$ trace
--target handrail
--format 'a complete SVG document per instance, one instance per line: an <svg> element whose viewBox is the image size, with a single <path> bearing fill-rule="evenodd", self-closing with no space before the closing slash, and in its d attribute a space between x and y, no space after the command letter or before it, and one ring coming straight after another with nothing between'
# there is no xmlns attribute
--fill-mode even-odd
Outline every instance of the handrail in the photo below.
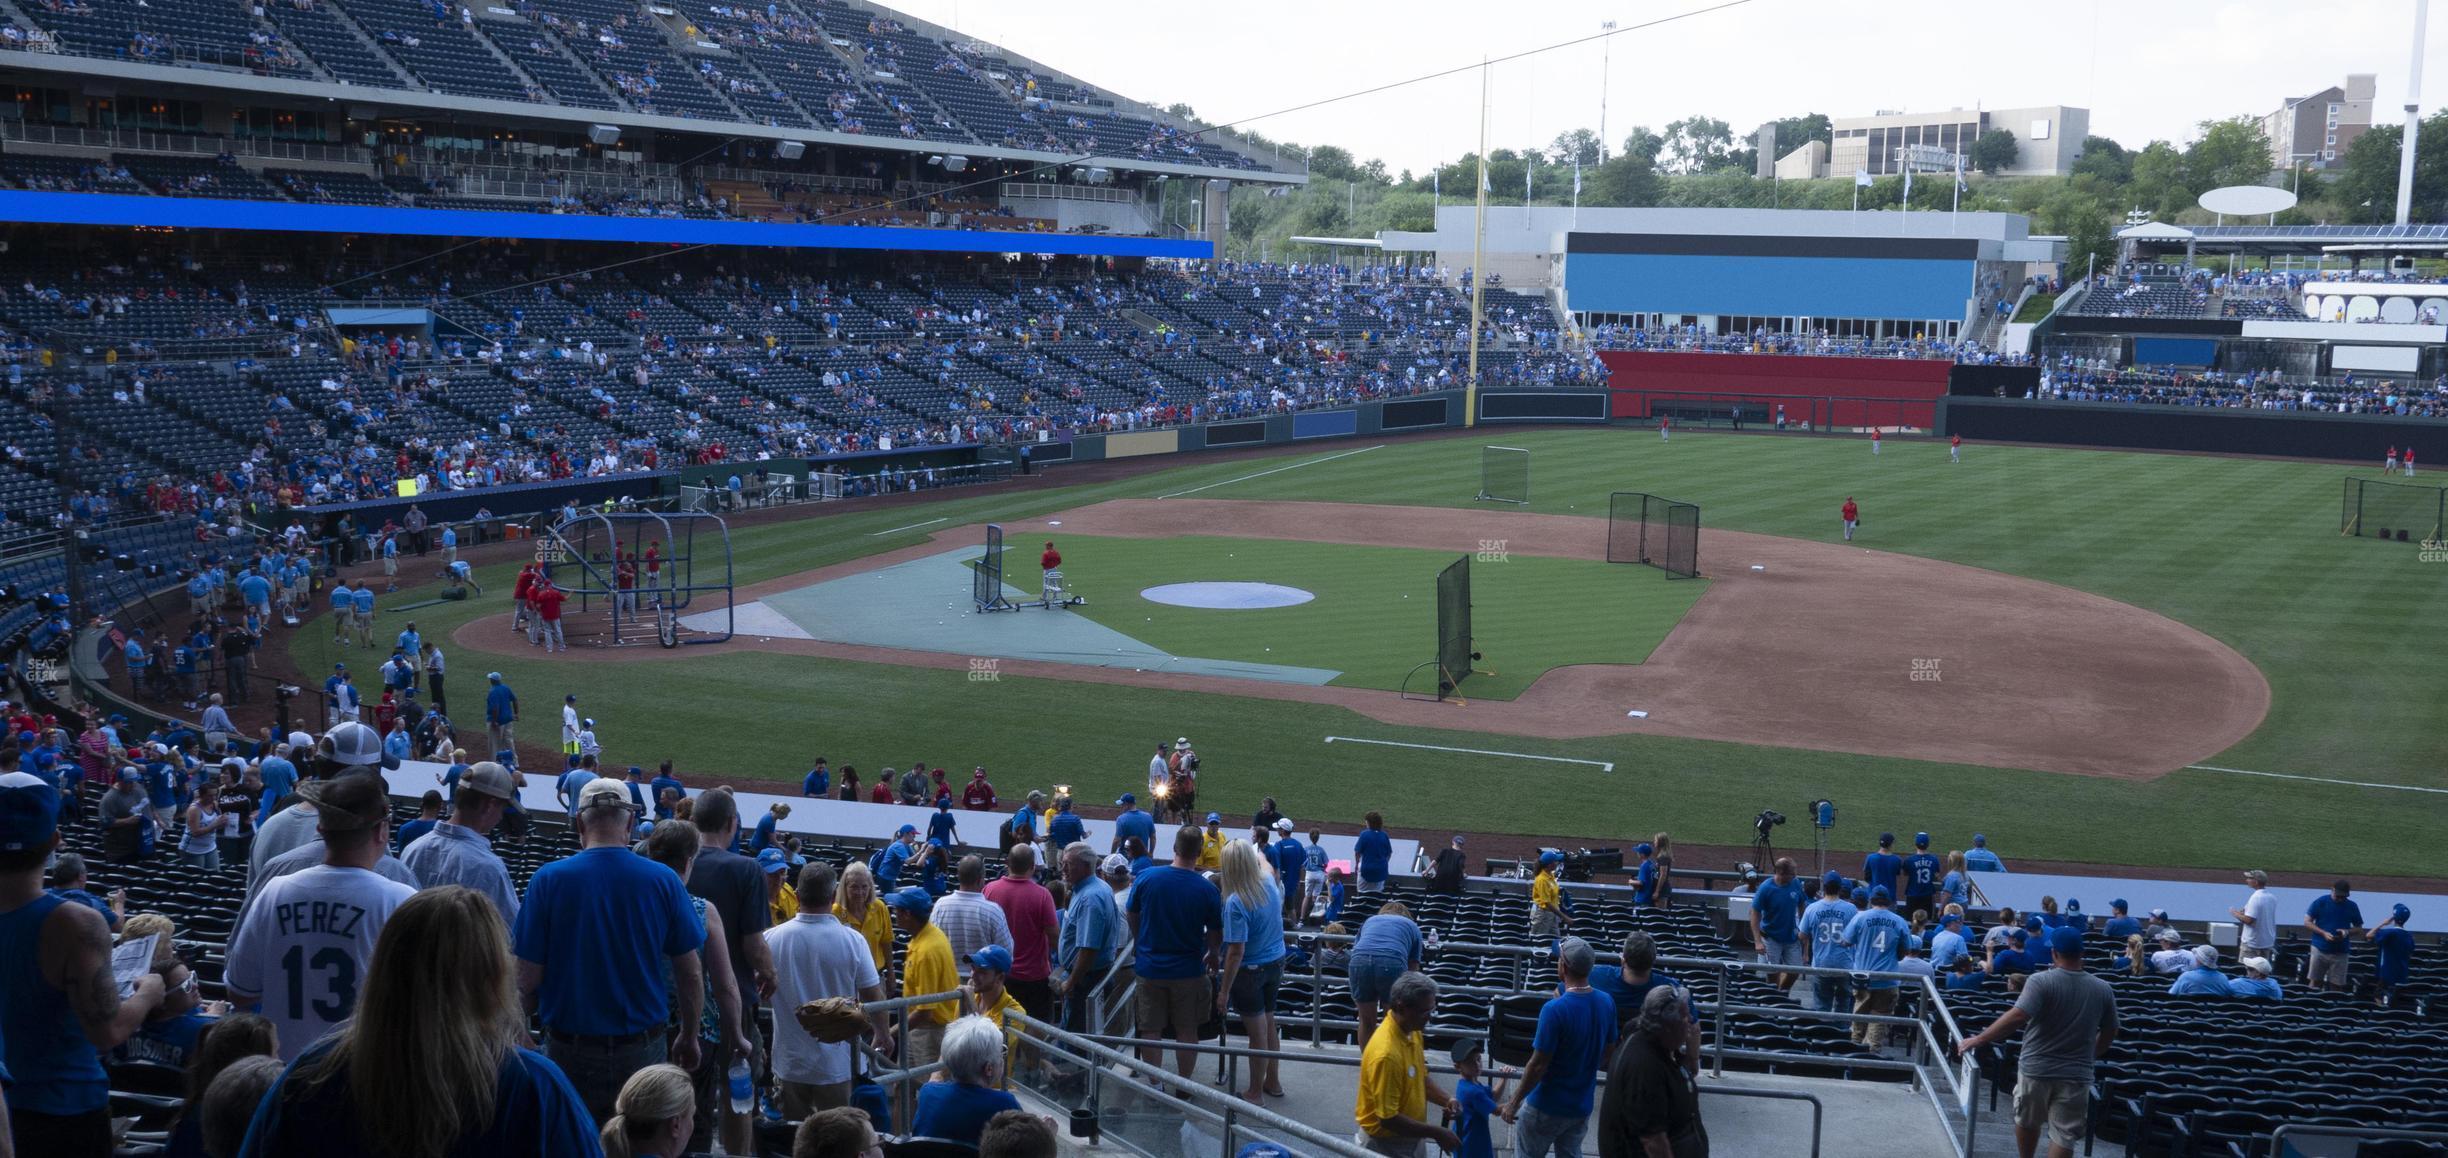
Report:
<svg viewBox="0 0 2448 1158"><path fill-rule="evenodd" d="M2284 1143L2291 1136L2341 1138L2361 1140L2402 1140L2448 1142L2448 1130L2387 1127L2337 1126L2309 1123L2283 1122L2272 1131L2270 1154L2285 1154Z"/></svg>
<svg viewBox="0 0 2448 1158"><path fill-rule="evenodd" d="M1186 1089L1201 1097L1222 1099L1228 1144L1233 1116L1246 1117L1268 1128L1297 1137L1328 1154L1365 1157L1368 1153L1346 1141L1263 1107L1251 1105L1227 1093L1221 1093L1192 1078L1186 1078L1081 1035L1074 1034L1020 1012L1008 1012L1007 1021L1034 1032L1038 1039L1063 1043L1093 1063L1118 1064L1151 1085ZM1167 1048L1177 1047L1179 1043L1158 1043ZM1197 1105L1192 1097L1179 1099Z"/></svg>

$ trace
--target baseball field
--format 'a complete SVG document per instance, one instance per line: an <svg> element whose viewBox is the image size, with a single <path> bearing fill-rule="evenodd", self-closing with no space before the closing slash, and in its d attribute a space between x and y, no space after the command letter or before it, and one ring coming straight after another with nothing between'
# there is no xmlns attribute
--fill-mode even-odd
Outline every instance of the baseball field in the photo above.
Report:
<svg viewBox="0 0 2448 1158"><path fill-rule="evenodd" d="M473 729L485 670L500 670L526 705L525 743L547 752L561 695L578 694L614 765L673 758L692 783L795 782L816 755L860 767L984 764L1005 791L1065 782L1092 803L1140 786L1153 742L1190 735L1203 757L1202 798L1241 804L1270 793L1293 818L1348 825L1373 808L1394 824L1619 844L1662 828L1691 843L1742 844L1763 807L1795 814L1779 843L1807 844L1803 805L1824 796L1840 803L1839 847L1864 847L1878 829L1927 829L1944 849L1981 830L2010 859L2446 877L2448 654L2438 644L2448 564L2421 562L2415 547L2338 536L2339 465L1972 445L1955 465L1941 444L1892 439L1874 460L1866 442L1768 435L1684 436L1667 445L1639 430L1505 430L1499 438L1434 438L1205 461L1084 485L948 492L941 500L807 510L805 517L733 528L740 604L821 605L862 624L877 619L832 597L976 547L980 523L1007 527L1012 597L1034 596L1039 541L1057 540L1079 608L974 616L954 574L913 638L747 635L724 645L538 653L508 631L509 556L478 571L488 596L379 617L383 639L409 619L450 650L454 719ZM1607 495L1637 489L1700 505L1702 581L1668 581L1657 569L1603 562ZM1434 572L1458 556L1472 556L1475 641L1491 674L1464 681L1467 705L1400 701L1392 688L1434 651ZM1311 595L1292 607L1217 610L1149 602L1143 590L1174 583L1266 583ZM1532 501L1521 507L1475 503L1481 443L1532 450ZM289 644L303 674L346 661L366 684L381 656L339 647L312 621ZM1843 545L1836 510L1848 496L1861 504L1861 536ZM1088 638L1115 641L1101 658L1065 650Z"/></svg>

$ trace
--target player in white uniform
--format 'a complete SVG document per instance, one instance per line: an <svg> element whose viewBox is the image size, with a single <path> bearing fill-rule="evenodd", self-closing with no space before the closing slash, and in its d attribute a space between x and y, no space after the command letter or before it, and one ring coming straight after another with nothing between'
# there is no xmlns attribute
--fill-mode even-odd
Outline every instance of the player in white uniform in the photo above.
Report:
<svg viewBox="0 0 2448 1158"><path fill-rule="evenodd" d="M383 923L415 890L371 870L387 847L389 812L383 782L378 776L355 773L301 787L300 794L313 802L326 852L325 863L265 883L229 943L224 977L232 1002L243 1005L261 1000L264 1015L275 1024L283 1061L292 1061L312 1043L353 1015L357 995Z"/></svg>
<svg viewBox="0 0 2448 1158"><path fill-rule="evenodd" d="M562 715L561 741L565 755L580 755L580 733L582 729L582 720L576 707L576 695L566 695Z"/></svg>

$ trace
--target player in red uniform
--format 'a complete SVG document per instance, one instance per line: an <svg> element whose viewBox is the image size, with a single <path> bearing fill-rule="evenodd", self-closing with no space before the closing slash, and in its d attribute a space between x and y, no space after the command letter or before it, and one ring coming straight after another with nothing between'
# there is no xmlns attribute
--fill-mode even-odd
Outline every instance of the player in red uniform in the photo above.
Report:
<svg viewBox="0 0 2448 1158"><path fill-rule="evenodd" d="M1962 442L1960 434L1953 434L1950 440L1950 462L1960 462L1960 453Z"/></svg>
<svg viewBox="0 0 2448 1158"><path fill-rule="evenodd" d="M514 608L513 631L527 628L532 644L535 634L530 612L529 601L537 575L536 564L531 561L522 567L516 578L513 590Z"/></svg>
<svg viewBox="0 0 2448 1158"><path fill-rule="evenodd" d="M1852 541L1858 522L1859 509L1853 497L1848 496L1840 509L1845 541Z"/></svg>
<svg viewBox="0 0 2448 1158"><path fill-rule="evenodd" d="M1873 427L1870 433L1874 457L1880 454L1882 435L1879 428Z"/></svg>
<svg viewBox="0 0 2448 1158"><path fill-rule="evenodd" d="M2399 451L2392 445L2387 449L2384 464L2384 474L2396 473L2399 462Z"/></svg>
<svg viewBox="0 0 2448 1158"><path fill-rule="evenodd" d="M2401 471L2404 476L2411 477L2415 472L2416 466L2414 449L2410 446L2403 451Z"/></svg>
<svg viewBox="0 0 2448 1158"><path fill-rule="evenodd" d="M1043 606L1050 609L1060 606L1065 602L1062 592L1062 558L1053 541L1046 541L1041 557L1041 597Z"/></svg>
<svg viewBox="0 0 2448 1158"><path fill-rule="evenodd" d="M1670 418L1662 414L1659 419L1659 430L1662 442L1670 440Z"/></svg>
<svg viewBox="0 0 2448 1158"><path fill-rule="evenodd" d="M1041 570L1050 571L1060 569L1062 558L1053 541L1046 541L1041 557ZM2392 459L2395 453L2392 449Z"/></svg>

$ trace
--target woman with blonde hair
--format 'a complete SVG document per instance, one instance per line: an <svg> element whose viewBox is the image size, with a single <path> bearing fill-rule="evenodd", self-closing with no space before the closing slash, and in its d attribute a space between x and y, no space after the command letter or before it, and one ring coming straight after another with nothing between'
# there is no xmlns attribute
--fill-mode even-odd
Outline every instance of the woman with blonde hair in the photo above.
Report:
<svg viewBox="0 0 2448 1158"><path fill-rule="evenodd" d="M869 945L879 976L888 976L894 931L889 912L879 896L873 873L864 862L852 860L842 872L839 892L831 912L841 923L859 933Z"/></svg>
<svg viewBox="0 0 2448 1158"><path fill-rule="evenodd" d="M578 1094L554 1062L520 1045L524 1020L507 930L491 901L463 885L425 889L401 904L385 924L361 984L353 1018L300 1056L262 1101L239 1158L365 1155L387 1158L594 1153L599 1145L596 1128Z"/></svg>
<svg viewBox="0 0 2448 1158"><path fill-rule="evenodd" d="M627 1081L616 1098L616 1114L604 1125L600 1137L605 1158L678 1158L687 1153L696 1098L689 1072L669 1064L656 1064L636 1072Z"/></svg>
<svg viewBox="0 0 2448 1158"><path fill-rule="evenodd" d="M1662 831L1655 834L1651 840L1655 878L1651 905L1658 908L1671 907L1671 876L1673 865L1670 834Z"/></svg>
<svg viewBox="0 0 2448 1158"><path fill-rule="evenodd" d="M1238 1014L1252 1050L1271 1051L1277 1049L1274 1016L1287 951L1283 934L1283 894L1274 869L1249 840L1236 838L1224 846L1221 856L1220 888L1223 894L1223 982L1216 997L1219 1019L1227 1008ZM1251 1058L1249 1086L1240 1096L1253 1104L1263 1104L1262 1095L1285 1096L1272 1058Z"/></svg>
<svg viewBox="0 0 2448 1158"><path fill-rule="evenodd" d="M1964 854L1959 850L1950 850L1944 857L1942 880L1938 902L1943 907L1949 904L1969 906L1970 902L1969 891L1969 879L1966 873Z"/></svg>

